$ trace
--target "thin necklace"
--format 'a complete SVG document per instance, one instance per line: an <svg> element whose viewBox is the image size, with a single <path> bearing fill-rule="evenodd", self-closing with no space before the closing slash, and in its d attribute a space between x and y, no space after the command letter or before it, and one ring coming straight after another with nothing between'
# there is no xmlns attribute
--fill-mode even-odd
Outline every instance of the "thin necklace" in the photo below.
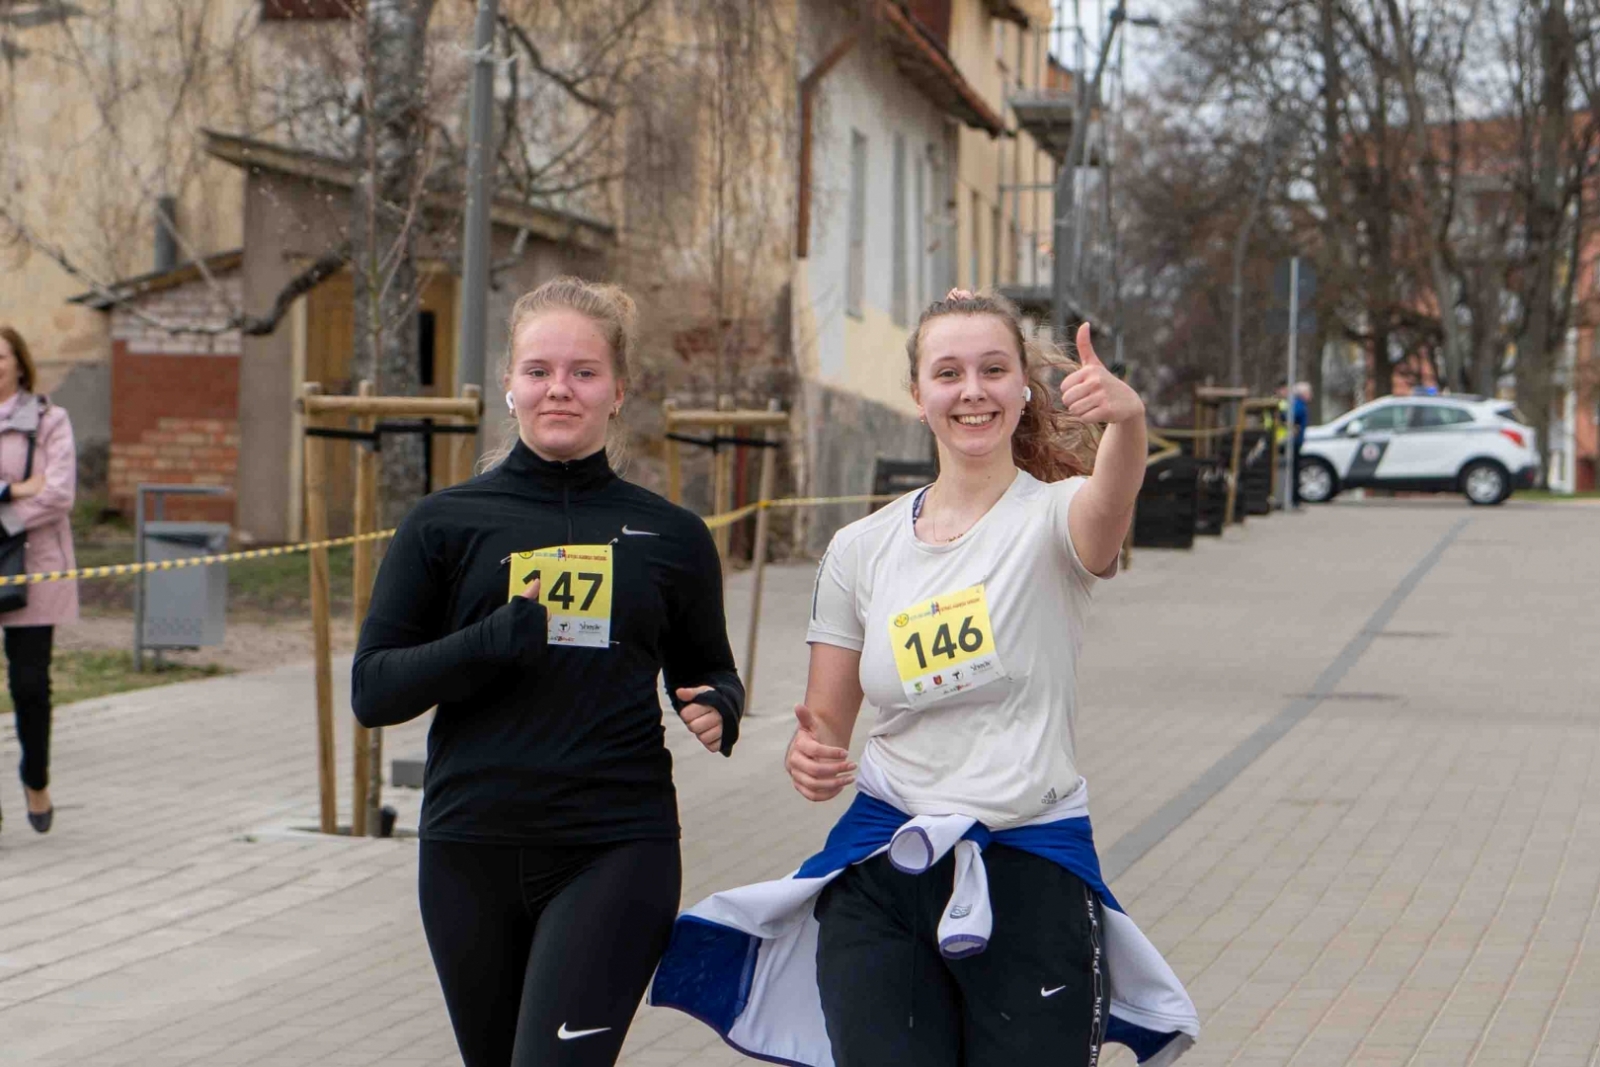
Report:
<svg viewBox="0 0 1600 1067"><path fill-rule="evenodd" d="M936 515L926 512L926 499L924 503L925 514L929 514L930 523L929 536L931 540L937 543L948 543L957 539L969 531L973 523L969 523L966 528L955 534L947 537L940 537L934 528L936 520ZM928 496L931 496L938 483L936 483L928 489Z"/></svg>

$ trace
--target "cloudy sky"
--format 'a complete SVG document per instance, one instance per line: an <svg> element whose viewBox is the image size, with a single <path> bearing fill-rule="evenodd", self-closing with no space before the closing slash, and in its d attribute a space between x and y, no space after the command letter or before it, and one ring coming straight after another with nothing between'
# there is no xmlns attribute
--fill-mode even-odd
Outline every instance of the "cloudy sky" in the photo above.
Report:
<svg viewBox="0 0 1600 1067"><path fill-rule="evenodd" d="M1128 90L1137 92L1148 84L1154 73L1159 69L1170 40L1163 40L1163 29L1132 26L1124 26L1121 32L1126 35L1123 55ZM1107 24L1107 16L1117 0L1054 0L1056 13L1055 25L1068 27L1069 31L1063 38L1071 50L1074 37L1070 34L1076 16L1082 20L1088 63L1092 64ZM1167 24L1189 6L1192 0L1125 0L1131 18L1154 17ZM1070 53L1066 58L1069 66L1076 66L1076 56Z"/></svg>

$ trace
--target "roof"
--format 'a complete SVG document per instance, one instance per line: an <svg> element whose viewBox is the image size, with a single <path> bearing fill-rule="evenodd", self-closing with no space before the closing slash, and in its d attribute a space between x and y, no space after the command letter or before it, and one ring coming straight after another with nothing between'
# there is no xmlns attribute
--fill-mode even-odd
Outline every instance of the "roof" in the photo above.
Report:
<svg viewBox="0 0 1600 1067"><path fill-rule="evenodd" d="M198 262L191 261L163 270L157 270L115 282L69 298L68 302L103 311L133 299L173 288L201 278L206 274L214 275L229 274L241 268L243 255L242 250L234 249L209 256Z"/></svg>
<svg viewBox="0 0 1600 1067"><path fill-rule="evenodd" d="M278 173L345 188L352 188L358 174L354 164L323 154L212 130L204 130L205 151L213 157L244 169ZM497 224L529 233L556 243L570 243L595 250L608 246L615 240L615 229L611 225L573 213L498 196L491 205L491 220ZM459 208L460 195L433 191L425 196L426 207L448 212Z"/></svg>
<svg viewBox="0 0 1600 1067"><path fill-rule="evenodd" d="M901 74L914 84L939 107L968 125L998 137L1005 130L1004 121L963 76L946 51L930 33L905 11L900 0L884 0L881 10L890 32L883 35L883 41Z"/></svg>
<svg viewBox="0 0 1600 1067"><path fill-rule="evenodd" d="M1030 27L1032 19L1026 6L1016 0L984 0L984 5L991 17L1010 21L1024 28Z"/></svg>

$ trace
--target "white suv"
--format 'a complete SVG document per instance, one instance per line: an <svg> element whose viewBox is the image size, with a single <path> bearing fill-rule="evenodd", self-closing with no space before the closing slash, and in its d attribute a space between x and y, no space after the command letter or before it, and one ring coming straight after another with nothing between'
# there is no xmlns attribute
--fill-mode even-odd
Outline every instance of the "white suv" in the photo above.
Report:
<svg viewBox="0 0 1600 1067"><path fill-rule="evenodd" d="M1300 451L1297 488L1300 500L1313 503L1326 502L1346 488L1367 487L1409 491L1462 492L1473 505L1501 504L1517 488L1533 488L1538 482L1541 464L1535 434L1510 401L1463 396L1386 397L1356 409L1325 425L1307 428Z"/></svg>

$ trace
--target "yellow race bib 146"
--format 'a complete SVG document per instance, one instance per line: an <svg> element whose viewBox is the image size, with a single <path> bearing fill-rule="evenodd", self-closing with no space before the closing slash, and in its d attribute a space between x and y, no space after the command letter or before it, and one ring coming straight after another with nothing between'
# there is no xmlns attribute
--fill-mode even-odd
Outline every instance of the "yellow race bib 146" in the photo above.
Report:
<svg viewBox="0 0 1600 1067"><path fill-rule="evenodd" d="M908 698L915 704L974 688L1006 677L995 642L983 583L917 603L891 615L888 622L889 637L899 675Z"/></svg>

